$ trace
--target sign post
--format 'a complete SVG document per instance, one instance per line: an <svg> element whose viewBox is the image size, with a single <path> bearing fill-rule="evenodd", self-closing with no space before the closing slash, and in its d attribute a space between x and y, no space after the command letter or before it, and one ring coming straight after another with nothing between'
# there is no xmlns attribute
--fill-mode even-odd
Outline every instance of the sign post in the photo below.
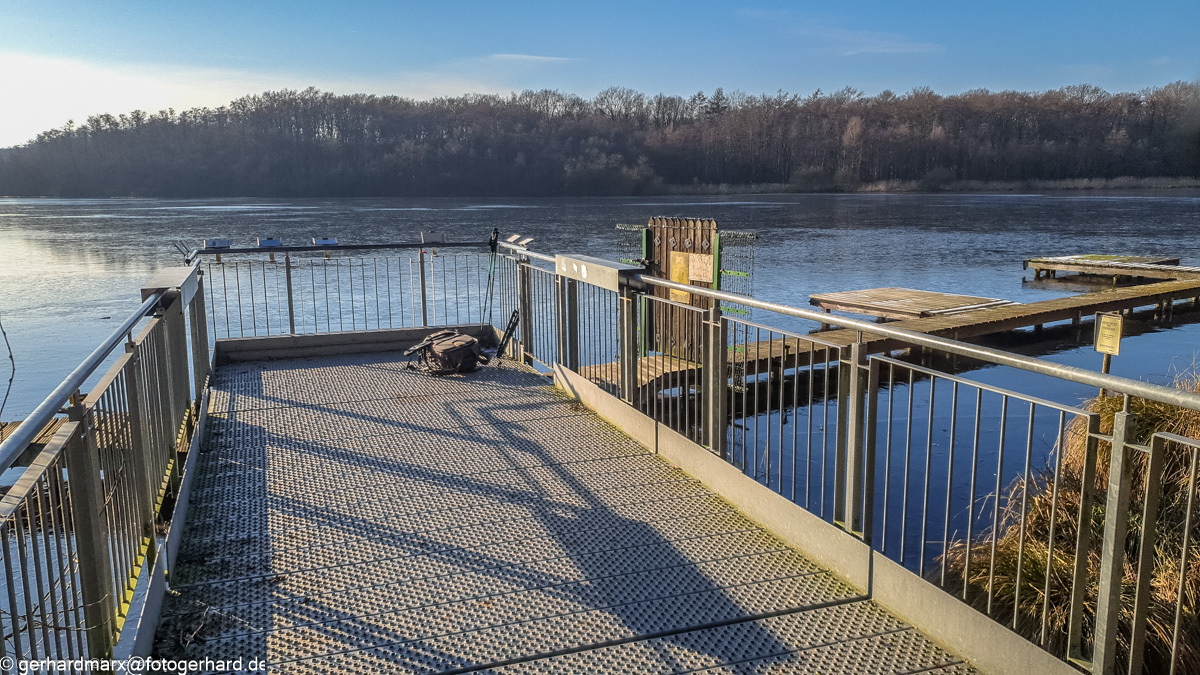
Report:
<svg viewBox="0 0 1200 675"><path fill-rule="evenodd" d="M1112 312L1102 312L1096 314L1094 324L1095 328L1094 347L1096 351L1103 354L1102 367L1102 373L1109 374L1112 356L1119 355L1121 341L1123 334L1123 317L1120 313ZM1103 388L1100 395L1104 395Z"/></svg>

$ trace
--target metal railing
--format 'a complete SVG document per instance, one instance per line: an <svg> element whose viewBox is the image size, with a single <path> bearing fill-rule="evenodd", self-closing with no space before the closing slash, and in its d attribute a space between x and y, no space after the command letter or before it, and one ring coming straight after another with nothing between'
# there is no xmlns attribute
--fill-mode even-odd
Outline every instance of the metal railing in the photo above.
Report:
<svg viewBox="0 0 1200 675"><path fill-rule="evenodd" d="M444 253L433 256L422 249L414 255L357 257L294 257L288 252L272 260L238 260L206 261L201 264L207 280L207 302L213 339L223 338L315 333L445 325L484 324L491 320L487 292L494 259L486 253Z"/></svg>
<svg viewBox="0 0 1200 675"><path fill-rule="evenodd" d="M514 311L520 318L514 352L529 363L573 370L638 410L710 450L747 475L1059 656L1099 673L1194 669L1200 570L1195 511L1200 440L1150 424L1154 405L1200 413L1200 395L891 327L634 274L617 291L558 275L549 257L511 246L508 255L473 254L282 259L203 263L165 293L155 293L0 446L1 469L12 465L47 422L66 407L69 418L0 502L0 537L4 539L3 651L18 657L109 654L157 544L155 528L177 479L208 373L208 346L211 338L466 323L502 325ZM958 358L1020 371L1013 389L957 374L948 361ZM1102 389L1110 395L1090 404L1047 395L1037 378ZM121 343L127 348L87 396L78 390ZM703 303L680 303L650 291L654 287L705 299ZM760 310L755 321L722 312L729 304ZM805 322L847 330L809 335Z"/></svg>
<svg viewBox="0 0 1200 675"><path fill-rule="evenodd" d="M178 284L168 289L150 289L142 305L44 400L0 447L0 470L13 467L39 432L60 413L69 418L32 460L0 501L0 537L3 541L4 582L0 590L0 653L16 659L106 657L112 653L139 584L145 583L156 557L157 527L168 515L162 511L173 493L197 415L196 396L206 388L209 362L202 281L194 268L185 268ZM120 345L126 348L87 394L79 390Z"/></svg>
<svg viewBox="0 0 1200 675"><path fill-rule="evenodd" d="M741 471L1061 658L1096 673L1197 672L1199 639L1200 555L1195 514L1198 440L1150 427L1139 435L1136 420L1142 408L1167 406L1200 419L1200 395L934 336L634 274L618 295L537 266L554 258L510 246L517 279L538 279L517 286L522 336L532 321L531 340L518 347L528 360L565 366L624 399L643 413L715 452ZM954 373L955 360L1011 370L1020 392ZM1070 396L1046 397L1053 381L1098 388L1108 394L1088 404ZM708 309L673 302L646 290L655 287L707 298ZM722 302L764 311L760 324L722 313ZM791 327L807 323L845 329L839 333L808 333ZM1160 519L1160 504L1169 504L1170 519ZM612 296L601 303L579 299Z"/></svg>

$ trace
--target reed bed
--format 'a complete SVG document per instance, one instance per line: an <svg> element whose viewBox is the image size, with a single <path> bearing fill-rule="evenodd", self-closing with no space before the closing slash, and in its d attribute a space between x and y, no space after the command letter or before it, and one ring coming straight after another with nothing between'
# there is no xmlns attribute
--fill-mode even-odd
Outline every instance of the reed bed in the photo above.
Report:
<svg viewBox="0 0 1200 675"><path fill-rule="evenodd" d="M1064 442L1045 468L1028 482L1019 477L1000 497L1002 518L994 542L991 531L973 542L959 541L946 553L947 590L966 595L966 601L985 612L991 592L993 617L1053 653L1064 656L1067 644L1071 583L1075 564L1084 460L1086 452L1086 419L1078 418L1069 426ZM1200 595L1200 513L1193 513L1186 572L1183 576L1183 600L1179 604L1180 570L1189 493L1197 477L1190 475L1192 448L1168 443L1162 476L1151 478L1161 485L1143 673L1168 673L1178 603L1181 609L1175 672L1200 675L1200 618L1197 613ZM1133 458L1133 490L1126 541L1118 637L1118 667L1122 673L1127 667L1146 482L1147 454L1136 452ZM1089 570L1083 629L1085 655L1090 653L1101 562L1101 546L1111 447L1103 440L1099 444L1093 505L1084 525L1093 530L1087 555ZM1200 440L1200 412L1134 398L1130 408L1136 419L1136 443L1146 444L1155 432L1168 432ZM1122 396L1100 396L1086 403L1087 410L1101 414L1101 434L1111 434L1114 415L1122 409ZM1194 369L1176 380L1176 387L1200 393L1200 377ZM1056 500L1053 463L1063 453ZM1023 538L1020 513L1024 495L1026 513Z"/></svg>

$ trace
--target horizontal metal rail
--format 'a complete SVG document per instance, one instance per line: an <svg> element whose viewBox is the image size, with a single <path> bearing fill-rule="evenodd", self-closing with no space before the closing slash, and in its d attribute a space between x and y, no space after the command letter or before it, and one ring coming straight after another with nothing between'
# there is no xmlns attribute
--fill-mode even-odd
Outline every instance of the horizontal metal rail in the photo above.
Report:
<svg viewBox="0 0 1200 675"><path fill-rule="evenodd" d="M648 285L677 290L780 314L858 330L862 333L897 339L914 346L919 346L1052 377L1065 379L1111 391L1193 409L1200 409L1200 395L1149 383L1046 361L986 347L870 322L833 316L828 314L755 299L751 297L674 282L640 273L634 278Z"/></svg>
<svg viewBox="0 0 1200 675"><path fill-rule="evenodd" d="M61 412L70 399L113 351L118 345L122 344L132 329L152 311L161 298L161 294L154 294L148 298L105 340L68 375L24 420L16 431L0 444L0 471L7 470L52 419Z"/></svg>
<svg viewBox="0 0 1200 675"><path fill-rule="evenodd" d="M682 291L708 298L845 328L858 330L863 333L901 340L906 343L1053 377L1066 379L1103 389L1184 407L1200 409L1200 395L1188 392L1066 365L1054 363L986 347L875 323L832 315L822 312L757 299L747 296L675 282L645 274L637 274L632 278L647 285ZM515 253L534 259L553 262L554 257L507 245Z"/></svg>
<svg viewBox="0 0 1200 675"><path fill-rule="evenodd" d="M185 260L190 264L200 255L252 254L275 253L332 251L356 251L413 248L479 248L489 246L487 241L480 242L416 242L373 244L335 245L304 245L296 246L211 248L193 249L187 255Z"/></svg>

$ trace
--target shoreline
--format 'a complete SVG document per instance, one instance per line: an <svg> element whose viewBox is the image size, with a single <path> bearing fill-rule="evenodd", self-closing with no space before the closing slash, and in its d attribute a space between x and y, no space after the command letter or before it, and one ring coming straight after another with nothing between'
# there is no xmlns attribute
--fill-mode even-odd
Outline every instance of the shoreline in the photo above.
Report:
<svg viewBox="0 0 1200 675"><path fill-rule="evenodd" d="M819 194L990 194L1112 192L1169 192L1177 190L1200 190L1200 178L1180 177L1119 177L1108 179L1080 178L1075 179L992 181L968 180L950 181L934 186L923 180L891 180L866 183L851 187L822 184L799 185L790 183L660 185L657 189L623 194L501 195L292 195L288 194L222 195L40 195L0 194L0 199L169 199L192 200L217 199L531 199L556 198L722 196L780 194L812 195Z"/></svg>
<svg viewBox="0 0 1200 675"><path fill-rule="evenodd" d="M665 185L660 192L649 193L642 196L732 195L757 194L904 194L1085 192L1098 191L1166 191L1192 189L1200 189L1200 178L1178 177L1126 177L1105 179L1085 178L1048 180L1032 179L1005 181L960 180L934 186L919 180L887 180L840 188L832 185L825 185L809 187L785 183L696 185L680 186Z"/></svg>

